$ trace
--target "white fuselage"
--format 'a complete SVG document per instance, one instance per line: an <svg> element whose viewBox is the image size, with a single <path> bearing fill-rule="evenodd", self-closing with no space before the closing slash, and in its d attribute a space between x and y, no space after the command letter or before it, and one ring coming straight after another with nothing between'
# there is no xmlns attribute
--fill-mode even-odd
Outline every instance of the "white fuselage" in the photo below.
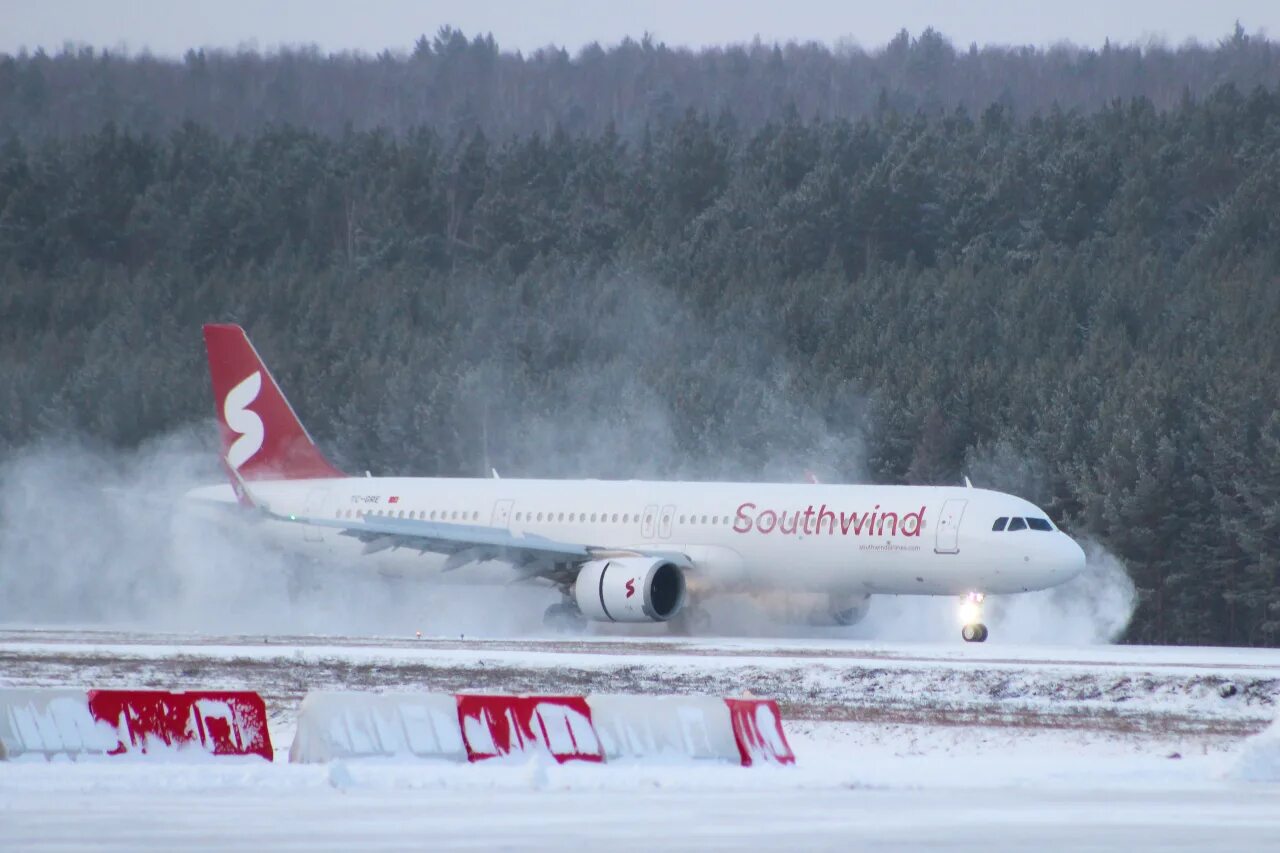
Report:
<svg viewBox="0 0 1280 853"><path fill-rule="evenodd" d="M819 592L833 595L1011 593L1042 589L1067 581L1084 569L1084 553L1072 539L1057 529L993 531L996 518L1048 518L1040 509L1018 497L982 489L953 487L563 480L396 478L347 478L339 479L256 482L252 493L276 514L351 520L367 514L490 527L588 546L681 553L693 564L687 579L693 588ZM439 571L443 557L402 550L363 555L361 542L336 530L312 525L279 523L273 533L286 544L357 561L395 562L400 569ZM197 498L233 501L229 485L194 490Z"/></svg>

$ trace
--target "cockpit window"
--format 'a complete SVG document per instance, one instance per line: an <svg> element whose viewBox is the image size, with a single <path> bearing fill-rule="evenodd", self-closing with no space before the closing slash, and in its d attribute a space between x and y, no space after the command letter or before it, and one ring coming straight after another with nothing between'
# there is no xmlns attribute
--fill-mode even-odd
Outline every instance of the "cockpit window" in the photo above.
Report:
<svg viewBox="0 0 1280 853"><path fill-rule="evenodd" d="M1011 519L1007 529L1012 532L1013 531L1023 530L1027 528L1026 520L1020 517L1016 517Z"/></svg>
<svg viewBox="0 0 1280 853"><path fill-rule="evenodd" d="M1052 526L1047 519L1031 517L1026 519L1027 525L1030 529L1038 531L1052 531Z"/></svg>
<svg viewBox="0 0 1280 853"><path fill-rule="evenodd" d="M1008 517L1001 517L996 519L993 525L992 530L997 532L1005 530L1006 525L1008 522Z"/></svg>

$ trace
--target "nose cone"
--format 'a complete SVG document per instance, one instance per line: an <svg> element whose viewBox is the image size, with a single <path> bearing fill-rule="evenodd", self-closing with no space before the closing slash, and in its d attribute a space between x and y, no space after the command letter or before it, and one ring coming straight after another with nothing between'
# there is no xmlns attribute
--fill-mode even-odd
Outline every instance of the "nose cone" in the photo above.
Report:
<svg viewBox="0 0 1280 853"><path fill-rule="evenodd" d="M1086 554L1077 542L1065 534L1062 534L1060 544L1058 549L1059 553L1057 560L1057 571L1064 580L1068 580L1082 573L1086 565Z"/></svg>

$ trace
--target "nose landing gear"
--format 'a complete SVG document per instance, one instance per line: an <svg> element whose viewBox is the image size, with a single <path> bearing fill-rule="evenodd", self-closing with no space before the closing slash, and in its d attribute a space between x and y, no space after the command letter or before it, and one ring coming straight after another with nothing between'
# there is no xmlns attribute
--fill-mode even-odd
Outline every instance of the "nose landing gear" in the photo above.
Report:
<svg viewBox="0 0 1280 853"><path fill-rule="evenodd" d="M985 596L981 593L974 592L966 595L962 601L959 610L960 619L962 624L962 637L966 642L977 643L984 642L988 636L988 629L982 621L982 606Z"/></svg>

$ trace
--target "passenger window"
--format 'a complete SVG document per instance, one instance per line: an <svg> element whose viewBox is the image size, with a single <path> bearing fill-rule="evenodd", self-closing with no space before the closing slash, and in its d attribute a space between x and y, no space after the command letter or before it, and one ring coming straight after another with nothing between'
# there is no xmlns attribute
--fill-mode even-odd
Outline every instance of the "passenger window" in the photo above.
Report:
<svg viewBox="0 0 1280 853"><path fill-rule="evenodd" d="M622 522L625 523L629 523L629 514L623 514L622 518Z"/></svg>
<svg viewBox="0 0 1280 853"><path fill-rule="evenodd" d="M611 519L613 523L617 523L619 521L619 517L616 513L612 515Z"/></svg>
<svg viewBox="0 0 1280 853"><path fill-rule="evenodd" d="M1008 522L1008 517L999 517L993 524L992 530L997 532L1004 531Z"/></svg>
<svg viewBox="0 0 1280 853"><path fill-rule="evenodd" d="M541 512L537 513L537 518L536 520L540 522L543 520L543 514L544 513Z"/></svg>
<svg viewBox="0 0 1280 853"><path fill-rule="evenodd" d="M1031 517L1026 519L1028 527L1033 530L1040 531L1052 531L1052 526L1047 519Z"/></svg>
<svg viewBox="0 0 1280 853"><path fill-rule="evenodd" d="M1018 517L1016 517L1011 519L1007 529L1011 532L1014 531L1024 530L1027 526L1025 519Z"/></svg>

